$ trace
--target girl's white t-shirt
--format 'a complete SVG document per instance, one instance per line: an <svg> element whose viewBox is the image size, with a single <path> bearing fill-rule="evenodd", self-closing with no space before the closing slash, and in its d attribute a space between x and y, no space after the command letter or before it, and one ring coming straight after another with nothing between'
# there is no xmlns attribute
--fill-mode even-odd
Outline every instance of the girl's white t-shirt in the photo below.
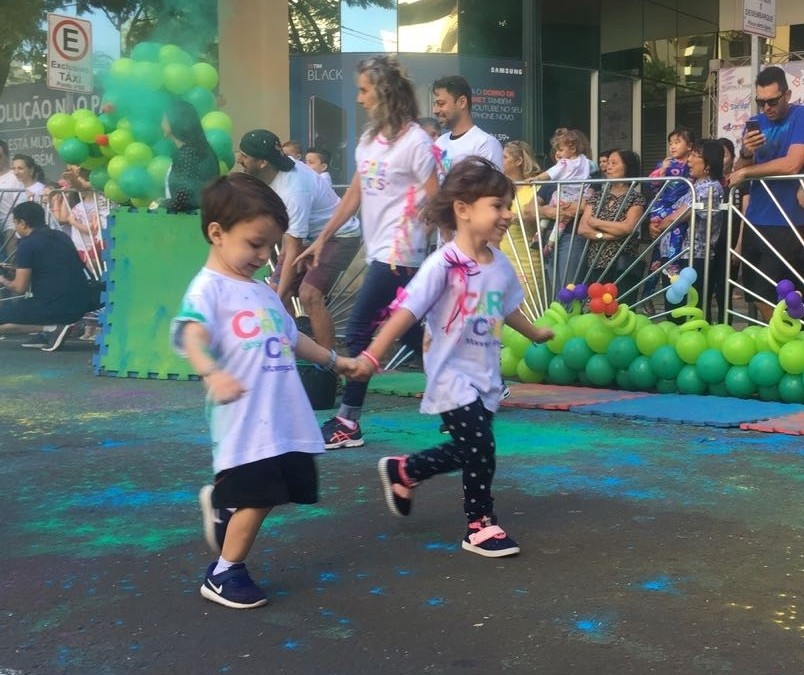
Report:
<svg viewBox="0 0 804 675"><path fill-rule="evenodd" d="M310 453L324 453L323 438L296 366L295 349L298 337L297 327L274 291L264 283L253 281L239 281L204 267L189 284L178 313L171 323L171 344L183 356L182 333L187 322L199 322L210 335L210 352L220 366L243 385L245 392L238 400L227 404L213 404L208 397L206 409L213 443L213 467L215 472L294 451Z"/></svg>
<svg viewBox="0 0 804 675"><path fill-rule="evenodd" d="M585 180L590 178L590 164L588 159L583 153L573 158L569 159L561 159L552 167L547 170L550 179L556 181ZM579 199L583 185L580 183L577 184L561 185L561 194L560 198L562 202L573 202ZM556 205L555 199L558 199L558 189L551 199L551 205Z"/></svg>
<svg viewBox="0 0 804 675"><path fill-rule="evenodd" d="M492 247L493 261L487 264L479 264L462 253L454 242L449 242L429 256L405 289L406 296L400 305L425 321L427 335L431 336L429 344L425 344L424 367L427 378L426 388L420 409L423 413L438 414L470 404L479 397L488 411L497 411L502 393L500 366L501 337L505 318L519 307L525 298L513 267L504 254Z"/></svg>
<svg viewBox="0 0 804 675"><path fill-rule="evenodd" d="M361 186L361 220L367 262L378 261L395 266L418 267L424 259L427 245L425 227L418 214L426 198L425 183L433 173L436 165L431 137L417 124L412 122L401 136L391 143L380 134L372 140L364 133L355 151L356 164Z"/></svg>

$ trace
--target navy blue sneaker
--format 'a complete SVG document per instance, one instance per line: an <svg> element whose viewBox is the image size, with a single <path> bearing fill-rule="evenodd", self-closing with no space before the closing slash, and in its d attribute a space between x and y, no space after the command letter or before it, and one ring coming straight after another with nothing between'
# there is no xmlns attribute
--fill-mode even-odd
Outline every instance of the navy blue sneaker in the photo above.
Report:
<svg viewBox="0 0 804 675"><path fill-rule="evenodd" d="M251 579L244 563L237 563L226 571L216 575L212 574L218 562L212 562L208 568L204 583L200 589L201 596L211 601L231 608L240 609L254 608L265 605L268 601L264 593Z"/></svg>
<svg viewBox="0 0 804 675"><path fill-rule="evenodd" d="M412 492L417 483L406 480L404 468L405 457L382 457L378 463L378 469L387 505L392 514L403 517L410 515L412 504Z"/></svg>
<svg viewBox="0 0 804 675"><path fill-rule="evenodd" d="M364 445L364 440L359 422L355 422L355 427L351 428L342 422L340 418L336 416L325 422L321 429L325 444L325 449L329 450L333 449L359 447Z"/></svg>
<svg viewBox="0 0 804 675"><path fill-rule="evenodd" d="M483 517L468 524L467 532L462 542L462 549L487 557L504 557L518 554L520 549L517 543L511 538L506 533L502 528L498 526L496 516Z"/></svg>
<svg viewBox="0 0 804 675"><path fill-rule="evenodd" d="M210 549L214 552L220 554L224 541L227 528L233 512L226 509L215 509L212 504L212 498L213 486L209 485L204 485L199 492L199 503L202 514L203 526L205 539Z"/></svg>

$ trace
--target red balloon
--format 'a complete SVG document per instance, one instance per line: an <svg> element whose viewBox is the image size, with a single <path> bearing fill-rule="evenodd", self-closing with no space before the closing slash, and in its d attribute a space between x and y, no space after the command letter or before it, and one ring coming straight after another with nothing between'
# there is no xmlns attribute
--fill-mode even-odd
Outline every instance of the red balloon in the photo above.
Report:
<svg viewBox="0 0 804 675"><path fill-rule="evenodd" d="M604 292L603 285L597 282L590 284L588 290L588 294L590 298L600 298Z"/></svg>
<svg viewBox="0 0 804 675"><path fill-rule="evenodd" d="M594 313L599 314L603 312L605 307L605 303L603 301L600 297L592 297L589 302L589 308L590 312Z"/></svg>
<svg viewBox="0 0 804 675"><path fill-rule="evenodd" d="M101 134L96 137L95 141L97 145L102 146L107 146L108 144L108 136L105 134Z"/></svg>
<svg viewBox="0 0 804 675"><path fill-rule="evenodd" d="M603 286L603 291L606 293L610 293L613 297L617 297L618 291L617 286L613 283L608 283Z"/></svg>
<svg viewBox="0 0 804 675"><path fill-rule="evenodd" d="M619 306L619 302L613 301L609 303L604 306L604 312L606 316L610 316L614 315L617 310Z"/></svg>

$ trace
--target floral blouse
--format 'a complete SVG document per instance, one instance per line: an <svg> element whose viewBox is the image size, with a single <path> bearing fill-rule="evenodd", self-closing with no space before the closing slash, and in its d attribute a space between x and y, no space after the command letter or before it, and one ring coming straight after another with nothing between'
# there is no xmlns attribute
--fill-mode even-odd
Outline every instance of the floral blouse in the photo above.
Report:
<svg viewBox="0 0 804 675"><path fill-rule="evenodd" d="M588 197L587 205L591 206L593 216L606 221L624 221L629 209L634 206L640 206L644 209L647 202L636 186L631 189L621 195L616 195L607 190L605 195L601 192L594 192ZM587 251L587 261L590 266L594 265L597 268L604 268L615 258L622 245L621 239L600 241L590 239ZM626 245L623 255L634 258L639 254L637 237L632 237Z"/></svg>

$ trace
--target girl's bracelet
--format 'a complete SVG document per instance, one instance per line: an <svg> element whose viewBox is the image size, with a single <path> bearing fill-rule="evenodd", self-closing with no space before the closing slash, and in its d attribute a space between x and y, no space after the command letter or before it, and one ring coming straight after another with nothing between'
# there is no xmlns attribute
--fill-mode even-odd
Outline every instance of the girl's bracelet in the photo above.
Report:
<svg viewBox="0 0 804 675"><path fill-rule="evenodd" d="M329 359L325 367L330 370L334 369L338 356L337 352L333 348L330 351Z"/></svg>
<svg viewBox="0 0 804 675"><path fill-rule="evenodd" d="M381 369L380 363L376 357L366 350L363 350L360 354L360 356L364 356L367 360L369 360L378 373Z"/></svg>

